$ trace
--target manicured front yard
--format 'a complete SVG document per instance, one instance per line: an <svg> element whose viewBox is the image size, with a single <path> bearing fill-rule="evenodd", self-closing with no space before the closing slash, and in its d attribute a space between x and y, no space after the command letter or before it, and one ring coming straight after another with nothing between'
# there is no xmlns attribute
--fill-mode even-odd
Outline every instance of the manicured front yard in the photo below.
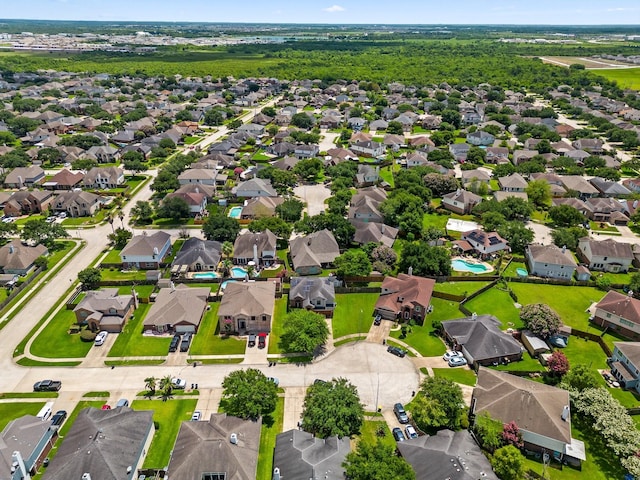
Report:
<svg viewBox="0 0 640 480"><path fill-rule="evenodd" d="M76 317L72 310L68 310L64 307L55 316L33 342L30 351L33 355L46 358L82 358L88 353L94 342L86 342L82 341L79 334L69 334L68 331L72 324L76 324Z"/></svg>
<svg viewBox="0 0 640 480"><path fill-rule="evenodd" d="M0 431L4 429L7 424L11 421L24 415L30 414L35 416L45 404L45 402L12 402L10 403L0 403Z"/></svg>
<svg viewBox="0 0 640 480"><path fill-rule="evenodd" d="M284 398L281 397L277 399L276 408L272 414L262 418L261 434L258 457L257 470L257 480L271 480L273 472L273 453L276 441L276 436L282 432L283 427L284 405Z"/></svg>
<svg viewBox="0 0 640 480"><path fill-rule="evenodd" d="M193 342L190 349L191 354L196 355L218 355L243 354L245 350L245 341L235 336L220 336L218 316L219 301L211 304L211 308L206 313L197 334L193 338Z"/></svg>
<svg viewBox="0 0 640 480"><path fill-rule="evenodd" d="M374 307L379 295L378 293L360 293L356 294L336 294L336 305L332 320L333 338L338 338L350 334L368 332L372 324Z"/></svg>
<svg viewBox="0 0 640 480"><path fill-rule="evenodd" d="M402 338L402 332L400 329L391 331L391 337L395 338L407 343L418 351L423 356L436 356L443 355L446 349L444 342L439 337L433 327L431 321L432 317L430 315L426 318L423 326L417 325L410 327L410 331L407 331L406 337Z"/></svg>
<svg viewBox="0 0 640 480"><path fill-rule="evenodd" d="M132 402L131 408L138 411L147 410L154 410L153 419L157 426L152 443L143 464L143 468L163 468L167 466L169 462L171 453L182 421L189 420L197 404L197 399L185 399L165 401L157 400L136 400Z"/></svg>
<svg viewBox="0 0 640 480"><path fill-rule="evenodd" d="M384 420L376 421L378 420L365 420L362 426L361 433L358 438L358 441L362 441L371 444L375 443L378 439L386 445L395 449L396 444L388 425ZM384 435L379 437L377 433L380 428L384 433Z"/></svg>
<svg viewBox="0 0 640 480"><path fill-rule="evenodd" d="M281 335L284 333L284 323L283 319L287 312L288 295L283 295L282 298L275 300L274 314L271 325L271 331L268 340L268 354L277 354L282 353L279 343Z"/></svg>
<svg viewBox="0 0 640 480"><path fill-rule="evenodd" d="M122 249L118 249L112 248L104 258L101 263L112 264L120 264L121 262L120 254Z"/></svg>
<svg viewBox="0 0 640 480"><path fill-rule="evenodd" d="M147 313L150 308L150 304L140 304L134 313L134 318L129 320L125 325L123 331L117 335L117 338L108 354L108 357L140 356L163 356L167 354L171 340L170 336L143 336L143 321Z"/></svg>
<svg viewBox="0 0 640 480"><path fill-rule="evenodd" d="M457 383L470 386L475 386L476 382L476 376L473 370L466 367L456 368L442 367L444 368L434 368L433 371L435 377L440 377L445 378ZM446 364L443 359L443 365L447 365Z"/></svg>

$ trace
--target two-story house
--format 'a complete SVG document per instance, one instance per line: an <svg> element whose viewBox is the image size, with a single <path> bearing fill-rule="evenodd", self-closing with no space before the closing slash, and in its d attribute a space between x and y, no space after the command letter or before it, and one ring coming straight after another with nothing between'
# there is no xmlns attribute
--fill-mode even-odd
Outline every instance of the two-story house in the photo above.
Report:
<svg viewBox="0 0 640 480"><path fill-rule="evenodd" d="M329 316L331 316L336 306L335 295L335 285L331 277L291 277L291 286L289 296L289 306L292 308L302 308Z"/></svg>
<svg viewBox="0 0 640 480"><path fill-rule="evenodd" d="M301 237L296 237L290 241L290 253L294 271L299 275L308 275L319 274L323 268L327 268L331 266L336 258L340 255L340 250L338 245L332 232L326 229Z"/></svg>
<svg viewBox="0 0 640 480"><path fill-rule="evenodd" d="M107 198L95 194L91 192L79 191L65 191L56 196L50 208L55 212L64 212L71 217L85 217L94 215L107 201Z"/></svg>
<svg viewBox="0 0 640 480"><path fill-rule="evenodd" d="M387 198L387 194L383 189L376 187L369 187L358 190L356 194L351 199L348 217L355 220L365 222L382 222L383 218L378 208L380 203Z"/></svg>
<svg viewBox="0 0 640 480"><path fill-rule="evenodd" d="M579 240L577 251L578 258L587 263L590 270L618 273L627 271L633 262L634 256L632 248L630 244L618 242L611 239L597 241L588 237L584 237Z"/></svg>
<svg viewBox="0 0 640 480"><path fill-rule="evenodd" d="M465 215L470 213L474 207L482 201L482 197L471 192L459 189L456 191L443 195L442 200L442 206L446 209L461 215Z"/></svg>
<svg viewBox="0 0 640 480"><path fill-rule="evenodd" d="M277 238L268 228L266 231L253 233L249 232L238 236L234 242L233 259L234 264L245 265L253 261L256 268L272 265L276 258L276 250Z"/></svg>
<svg viewBox="0 0 640 480"><path fill-rule="evenodd" d="M76 322L80 325L88 325L91 330L95 332L100 331L106 331L114 333L121 332L125 324L136 308L136 300L134 295L120 295L117 288L104 289L86 292L85 296L78 304L73 311L76 317Z"/></svg>
<svg viewBox="0 0 640 480"><path fill-rule="evenodd" d="M124 184L125 181L123 168L115 167L94 167L88 171L82 180L83 187L88 188L101 190L106 189L111 189L116 188Z"/></svg>
<svg viewBox="0 0 640 480"><path fill-rule="evenodd" d="M525 192L528 184L526 180L518 173L513 173L511 175L499 178L498 181L501 191L512 192Z"/></svg>
<svg viewBox="0 0 640 480"><path fill-rule="evenodd" d="M141 235L134 236L120 252L120 257L124 268L158 269L162 260L167 256L171 249L171 235L163 231L159 231L149 235L145 232Z"/></svg>
<svg viewBox="0 0 640 480"><path fill-rule="evenodd" d="M612 331L627 338L635 340L640 340L640 300L634 298L630 295L624 295L611 289L596 305L592 321L603 328L607 328Z"/></svg>
<svg viewBox="0 0 640 480"><path fill-rule="evenodd" d="M264 282L231 282L226 285L223 297L218 310L218 318L221 333L237 333L243 335L249 333L267 333L271 331L271 324L274 312L276 283L271 281Z"/></svg>
<svg viewBox="0 0 640 480"><path fill-rule="evenodd" d="M640 342L614 342L614 350L608 362L611 368L611 372L622 388L634 390L640 394Z"/></svg>
<svg viewBox="0 0 640 480"><path fill-rule="evenodd" d="M482 258L486 258L497 252L509 249L507 241L500 236L497 232L487 232L477 229L462 233L462 240L466 240L473 248L475 253L479 255Z"/></svg>
<svg viewBox="0 0 640 480"><path fill-rule="evenodd" d="M570 251L567 251L566 247L560 248L555 245L537 245L533 244L526 247L525 256L529 269L529 274L535 276L565 280L571 280L577 268L577 264L574 259Z"/></svg>
<svg viewBox="0 0 640 480"><path fill-rule="evenodd" d="M396 277L387 276L383 281L380 295L375 305L374 313L381 315L382 318L390 320L401 320L408 321L412 319L421 325L430 307L430 302L436 280L401 273Z"/></svg>
<svg viewBox="0 0 640 480"><path fill-rule="evenodd" d="M45 172L40 166L30 166L28 167L16 167L5 176L4 185L7 188L14 188L31 187L44 181L45 177Z"/></svg>
<svg viewBox="0 0 640 480"><path fill-rule="evenodd" d="M352 143L350 147L350 150L355 153L365 157L376 158L385 154L385 148L384 144L370 140L367 141L360 141Z"/></svg>

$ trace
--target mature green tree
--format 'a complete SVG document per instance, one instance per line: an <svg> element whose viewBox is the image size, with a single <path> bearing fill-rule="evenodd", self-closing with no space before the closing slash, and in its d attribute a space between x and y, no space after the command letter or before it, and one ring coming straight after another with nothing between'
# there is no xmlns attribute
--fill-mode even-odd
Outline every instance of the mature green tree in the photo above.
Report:
<svg viewBox="0 0 640 480"><path fill-rule="evenodd" d="M34 266L42 270L47 270L48 268L48 258L44 256L38 256L34 261Z"/></svg>
<svg viewBox="0 0 640 480"><path fill-rule="evenodd" d="M89 170L94 167L98 166L98 162L96 160L90 159L85 159L81 158L76 160L72 162L72 168L75 170Z"/></svg>
<svg viewBox="0 0 640 480"><path fill-rule="evenodd" d="M212 214L207 217L203 224L202 229L204 235L207 240L215 240L221 242L229 241L230 242L234 242L240 230L240 226L237 221L224 215L218 214L216 215Z"/></svg>
<svg viewBox="0 0 640 480"><path fill-rule="evenodd" d="M16 116L8 121L7 124L11 133L12 133L17 137L23 137L29 132L35 129L40 125L41 121L21 116Z"/></svg>
<svg viewBox="0 0 640 480"><path fill-rule="evenodd" d="M50 248L54 245L54 241L59 238L68 238L69 236L68 232L60 224L54 223L48 223L43 219L38 219L36 220L29 220L24 224L20 235L23 240L35 243L36 244L42 244Z"/></svg>
<svg viewBox="0 0 640 480"><path fill-rule="evenodd" d="M383 216L386 223L393 226L399 226L404 215L409 212L414 211L424 215L424 203L422 199L405 191L398 191L390 196L379 205L379 209Z"/></svg>
<svg viewBox="0 0 640 480"><path fill-rule="evenodd" d="M133 158L133 156L128 159L123 159L123 165L124 169L136 173L145 171L149 168L145 162L144 164L144 157L140 154L139 154L141 158ZM139 153L137 152L128 152L127 155L130 153Z"/></svg>
<svg viewBox="0 0 640 480"><path fill-rule="evenodd" d="M18 227L15 223L9 222L8 223L0 222L0 239L3 240L15 235L18 231Z"/></svg>
<svg viewBox="0 0 640 480"><path fill-rule="evenodd" d="M312 128L315 122L311 116L304 112L299 112L292 116L290 124L293 126L306 130L308 130Z"/></svg>
<svg viewBox="0 0 640 480"><path fill-rule="evenodd" d="M520 318L524 323L525 327L530 330L535 334L539 335L544 338L547 338L557 332L561 325L561 321L559 316L552 308L545 304L536 303L538 304L529 304L522 307L520 311Z"/></svg>
<svg viewBox="0 0 640 480"><path fill-rule="evenodd" d="M478 439L482 447L490 452L492 452L499 448L503 445L501 436L503 429L503 424L500 420L493 419L489 413L486 411L476 416L473 427L473 431Z"/></svg>
<svg viewBox="0 0 640 480"><path fill-rule="evenodd" d="M520 480L525 477L525 459L521 452L517 448L512 445L508 445L497 450L491 458L491 463L497 476L502 480Z"/></svg>
<svg viewBox="0 0 640 480"><path fill-rule="evenodd" d="M568 390L580 392L585 389L599 387L599 382L595 372L590 365L582 364L578 364L571 367L568 372L564 375L560 386Z"/></svg>
<svg viewBox="0 0 640 480"><path fill-rule="evenodd" d="M412 403L413 407L411 411L414 420L420 429L432 431L444 428L449 428L453 430L460 429L462 417L464 412L461 406L464 402L461 388L457 384L450 380L442 377L427 377L423 382L419 391Z"/></svg>
<svg viewBox="0 0 640 480"><path fill-rule="evenodd" d="M497 232L501 236L508 242L511 249L514 253L524 254L527 245L528 245L534 240L534 232L522 223L517 221L509 221L498 227Z"/></svg>
<svg viewBox="0 0 640 480"><path fill-rule="evenodd" d="M588 231L582 227L564 227L556 229L551 232L551 236L554 244L560 248L565 247L574 252L577 248L580 238L588 235Z"/></svg>
<svg viewBox="0 0 640 480"><path fill-rule="evenodd" d="M169 218L175 221L179 221L181 219L190 217L191 214L189 205L182 197L170 197L164 199L157 210L157 216L160 218Z"/></svg>
<svg viewBox="0 0 640 480"><path fill-rule="evenodd" d="M162 193L168 192L170 190L174 190L180 187L179 180L178 182L177 174L170 171L166 169L161 169L158 174L150 186L150 189L155 192Z"/></svg>
<svg viewBox="0 0 640 480"><path fill-rule="evenodd" d="M98 284L101 280L101 272L99 268L88 267L78 272L78 279L82 285L82 290L91 290L97 288Z"/></svg>
<svg viewBox="0 0 640 480"><path fill-rule="evenodd" d="M513 197L508 197L499 203L499 211L504 215L507 220L517 220L519 221L528 220L533 212L533 208L529 202L521 198Z"/></svg>
<svg viewBox="0 0 640 480"><path fill-rule="evenodd" d="M332 196L327 199L328 213L334 214L342 216L346 216L349 204L353 194L351 190L345 188L336 191Z"/></svg>
<svg viewBox="0 0 640 480"><path fill-rule="evenodd" d="M321 173L323 169L323 164L321 160L317 158L301 159L293 168L293 173L297 175L301 178L305 180L312 181L316 179Z"/></svg>
<svg viewBox="0 0 640 480"><path fill-rule="evenodd" d="M374 443L370 443L362 440L358 443L355 451L350 452L347 456L343 465L345 469L346 477L352 480L387 480L392 478L395 480L415 480L416 476L410 464L400 456L395 455L393 447L379 440Z"/></svg>
<svg viewBox="0 0 640 480"><path fill-rule="evenodd" d="M488 211L483 213L481 217L481 223L486 231L495 231L502 226L507 223L507 221L503 214L497 211Z"/></svg>
<svg viewBox="0 0 640 480"><path fill-rule="evenodd" d="M129 230L122 228L117 228L114 232L108 235L109 239L116 249L121 249L125 247L129 240L133 237L133 233Z"/></svg>
<svg viewBox="0 0 640 480"><path fill-rule="evenodd" d="M407 272L410 266L414 275L421 276L448 276L451 272L451 258L448 249L443 247L431 246L425 241L419 241L415 242L407 242L403 247L398 267L401 272Z"/></svg>
<svg viewBox="0 0 640 480"><path fill-rule="evenodd" d="M316 382L307 389L302 412L302 429L321 438L326 438L332 436L344 437L354 435L359 433L364 420L364 411L356 387L344 378L337 378L327 382Z"/></svg>
<svg viewBox="0 0 640 480"><path fill-rule="evenodd" d="M148 377L144 379L145 383L145 389L151 394L148 396L152 396L155 394L156 388L158 384L158 378L154 377Z"/></svg>
<svg viewBox="0 0 640 480"><path fill-rule="evenodd" d="M37 156L40 161L45 163L56 164L62 162L62 152L55 148L50 147L46 147L39 150Z"/></svg>
<svg viewBox="0 0 640 480"><path fill-rule="evenodd" d="M457 190L460 186L456 178L448 175L444 175L437 173L430 173L424 176L423 180L426 187L429 188L435 197L441 197L446 194Z"/></svg>
<svg viewBox="0 0 640 480"><path fill-rule="evenodd" d="M640 298L640 272L636 272L631 274L631 276L628 287L629 291L632 291L635 298Z"/></svg>
<svg viewBox="0 0 640 480"><path fill-rule="evenodd" d="M150 202L144 201L139 200L131 209L130 214L135 220L135 224L147 224L151 223L153 216L153 208Z"/></svg>
<svg viewBox="0 0 640 480"><path fill-rule="evenodd" d="M461 114L456 110L450 109L446 109L441 113L442 121L448 123L452 125L456 128L460 128L461 122Z"/></svg>
<svg viewBox="0 0 640 480"><path fill-rule="evenodd" d="M516 172L515 166L511 163L503 163L505 164L500 164L495 167L493 171L493 177L498 178L508 176Z"/></svg>
<svg viewBox="0 0 640 480"><path fill-rule="evenodd" d="M214 108L207 111L204 116L204 124L211 126L218 126L223 124L225 120L226 116L223 110Z"/></svg>
<svg viewBox="0 0 640 480"><path fill-rule="evenodd" d="M93 146L97 146L102 145L103 141L99 138L95 136L86 134L79 134L66 137L62 138L58 143L59 145L66 146L73 146L81 148L87 150Z"/></svg>
<svg viewBox="0 0 640 480"><path fill-rule="evenodd" d="M223 390L221 402L222 410L227 414L246 419L255 419L272 413L275 409L277 401L277 385L266 377L260 370L250 368L245 370L237 370L232 372L224 378L222 384Z"/></svg>
<svg viewBox="0 0 640 480"><path fill-rule="evenodd" d="M543 180L533 180L528 183L526 188L526 192L530 201L537 207L542 207L547 206L551 199L551 189L549 183Z"/></svg>
<svg viewBox="0 0 640 480"><path fill-rule="evenodd" d="M13 145L16 141L17 140L15 135L9 131L0 131L0 145Z"/></svg>
<svg viewBox="0 0 640 480"><path fill-rule="evenodd" d="M403 126L401 122L395 121L390 121L388 124L386 131L390 134L401 135L405 134L404 133Z"/></svg>
<svg viewBox="0 0 640 480"><path fill-rule="evenodd" d="M586 220L583 214L573 207L568 205L560 205L549 208L549 216L555 225L559 227L574 227L581 224Z"/></svg>
<svg viewBox="0 0 640 480"><path fill-rule="evenodd" d="M347 219L339 215L328 213L323 213L309 217L305 217L296 223L294 227L295 231L307 234L326 229L330 230L333 234L338 244L341 248L345 248L351 245L355 229Z"/></svg>
<svg viewBox="0 0 640 480"><path fill-rule="evenodd" d="M285 221L291 223L299 221L304 207L304 203L299 200L294 198L287 199L281 204L276 207L276 214Z"/></svg>
<svg viewBox="0 0 640 480"><path fill-rule="evenodd" d="M336 267L336 272L338 276L342 278L352 276L367 276L371 271L372 267L366 253L361 250L348 250L335 259L334 263Z"/></svg>
<svg viewBox="0 0 640 480"><path fill-rule="evenodd" d="M486 157L486 150L481 148L477 146L472 146L469 150L466 159L466 163L477 164L484 164Z"/></svg>
<svg viewBox="0 0 640 480"><path fill-rule="evenodd" d="M247 228L252 232L260 232L268 229L278 237L283 239L287 239L290 237L292 230L292 225L289 223L278 217L264 217L252 221Z"/></svg>
<svg viewBox="0 0 640 480"><path fill-rule="evenodd" d="M304 353L313 354L317 348L325 344L329 334L329 330L327 326L325 317L317 313L306 310L294 309L283 318L283 333L281 337L280 343L286 353Z"/></svg>

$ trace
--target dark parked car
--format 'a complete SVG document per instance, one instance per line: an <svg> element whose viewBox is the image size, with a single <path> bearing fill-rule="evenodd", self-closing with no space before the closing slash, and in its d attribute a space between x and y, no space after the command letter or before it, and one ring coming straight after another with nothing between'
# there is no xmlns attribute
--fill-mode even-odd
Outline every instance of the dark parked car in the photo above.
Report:
<svg viewBox="0 0 640 480"><path fill-rule="evenodd" d="M33 391L59 391L61 387L61 381L46 380L42 380L42 381L35 383L33 387Z"/></svg>
<svg viewBox="0 0 640 480"><path fill-rule="evenodd" d="M176 352L178 348L180 345L181 339L181 335L177 334L175 334L172 339L170 344L169 351L170 352Z"/></svg>
<svg viewBox="0 0 640 480"><path fill-rule="evenodd" d="M406 352L402 349L398 347L394 346L389 346L387 349L388 352L392 354L402 358L405 357Z"/></svg>
<svg viewBox="0 0 640 480"><path fill-rule="evenodd" d="M409 423L409 418L402 404L397 402L394 406L394 413L401 424L405 424Z"/></svg>
<svg viewBox="0 0 640 480"><path fill-rule="evenodd" d="M55 413L51 420L51 424L54 426L58 426L62 424L66 418L68 413L64 410L60 410Z"/></svg>
<svg viewBox="0 0 640 480"><path fill-rule="evenodd" d="M182 338L180 346L180 352L187 352L189 349L192 337L192 333L185 333L183 337Z"/></svg>
<svg viewBox="0 0 640 480"><path fill-rule="evenodd" d="M404 441L405 439L405 437L400 427L394 427L392 431L394 437L397 442Z"/></svg>
<svg viewBox="0 0 640 480"><path fill-rule="evenodd" d="M374 325L379 326L381 323L382 318L380 314L379 314L375 316L374 321Z"/></svg>
<svg viewBox="0 0 640 480"><path fill-rule="evenodd" d="M250 347L254 347L256 343L256 335L254 334L249 334L248 339L248 346Z"/></svg>
<svg viewBox="0 0 640 480"><path fill-rule="evenodd" d="M266 344L266 334L260 334L258 337L258 348L263 349L261 348L265 348Z"/></svg>

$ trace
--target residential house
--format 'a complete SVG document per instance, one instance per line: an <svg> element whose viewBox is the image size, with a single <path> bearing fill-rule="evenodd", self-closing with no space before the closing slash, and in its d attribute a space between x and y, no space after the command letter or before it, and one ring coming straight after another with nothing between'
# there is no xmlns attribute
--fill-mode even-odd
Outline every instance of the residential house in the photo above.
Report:
<svg viewBox="0 0 640 480"><path fill-rule="evenodd" d="M495 317L491 315L474 315L470 317L441 322L445 338L454 350L460 350L470 365L488 365L521 360L523 347L508 333L503 332L500 328L501 322Z"/></svg>
<svg viewBox="0 0 640 480"><path fill-rule="evenodd" d="M271 331L271 323L274 311L276 282L270 281L264 282L231 282L226 285L218 311L220 329L222 333L237 333L243 335L249 333L267 333Z"/></svg>
<svg viewBox="0 0 640 480"><path fill-rule="evenodd" d="M290 282L291 286L289 294L289 306L292 308L302 308L329 316L331 316L336 306L334 278L330 277L291 277Z"/></svg>
<svg viewBox="0 0 640 480"><path fill-rule="evenodd" d="M122 331L125 324L137 307L133 287L131 295L119 295L118 288L109 288L107 289L87 291L84 297L73 310L76 318L76 322L80 325L87 325L93 332L106 331L113 333L118 333Z"/></svg>
<svg viewBox="0 0 640 480"><path fill-rule="evenodd" d="M636 193L640 192L640 178L637 178L633 179L626 179L622 181L622 185L626 187L629 190L635 193Z"/></svg>
<svg viewBox="0 0 640 480"><path fill-rule="evenodd" d="M636 299L631 295L626 295L610 290L595 306L595 310L592 320L595 324L614 332L624 337L634 340L640 340L640 300Z"/></svg>
<svg viewBox="0 0 640 480"><path fill-rule="evenodd" d="M571 422L569 392L563 389L519 377L506 372L485 368L480 368L471 401L471 413L475 418L486 412L493 418L503 423L515 422L521 432L525 450L550 454L554 459L580 465L580 460L586 460L584 442L571 438Z"/></svg>
<svg viewBox="0 0 640 480"><path fill-rule="evenodd" d="M406 138L402 135L390 134L386 134L383 138L383 143L386 147L391 148L395 153L402 147L406 146Z"/></svg>
<svg viewBox="0 0 640 480"><path fill-rule="evenodd" d="M274 470L277 469L282 479L304 479L321 478L325 480L345 480L345 471L343 465L347 455L351 450L350 441L348 437L341 438L334 436L322 439L310 433L297 429L292 429L277 435L273 459Z"/></svg>
<svg viewBox="0 0 640 480"><path fill-rule="evenodd" d="M327 160L327 156L331 163L335 165L336 164L346 160L353 160L357 161L358 157L355 153L348 149L342 148L333 148L326 151L327 155L325 158L325 164Z"/></svg>
<svg viewBox="0 0 640 480"><path fill-rule="evenodd" d="M90 156L94 158L100 163L114 163L120 158L119 151L117 148L110 146L100 145L98 146L93 146L88 149L87 152Z"/></svg>
<svg viewBox="0 0 640 480"><path fill-rule="evenodd" d="M50 208L56 212L66 212L69 217L85 217L92 216L106 203L107 198L95 194L90 192L80 191L70 191L64 192L56 196Z"/></svg>
<svg viewBox="0 0 640 480"><path fill-rule="evenodd" d="M560 248L555 245L539 245L533 244L526 247L525 255L530 275L548 278L567 280L571 280L577 268L577 264L574 259L572 254L564 247Z"/></svg>
<svg viewBox="0 0 640 480"><path fill-rule="evenodd" d="M217 169L196 168L189 168L181 173L178 177L179 185L192 184L202 184L212 186L218 185L217 179L218 173Z"/></svg>
<svg viewBox="0 0 640 480"><path fill-rule="evenodd" d="M607 197L619 197L629 195L632 193L628 188L623 185L613 181L606 180L599 177L595 177L589 180L592 185L599 191L602 196Z"/></svg>
<svg viewBox="0 0 640 480"><path fill-rule="evenodd" d="M319 152L319 146L315 144L300 144L295 146L293 153L296 158L301 159L306 159L313 158L317 156Z"/></svg>
<svg viewBox="0 0 640 480"><path fill-rule="evenodd" d="M471 146L470 144L464 143L458 144L449 144L449 151L453 156L455 160L460 163L465 163L467 155Z"/></svg>
<svg viewBox="0 0 640 480"><path fill-rule="evenodd" d="M442 200L442 207L461 215L470 214L473 208L482 201L482 197L471 192L459 189L453 192L443 195Z"/></svg>
<svg viewBox="0 0 640 480"><path fill-rule="evenodd" d="M385 152L385 148L384 144L370 140L365 141L359 141L351 143L350 150L356 154L364 157L375 158L382 156Z"/></svg>
<svg viewBox="0 0 640 480"><path fill-rule="evenodd" d="M383 281L380 295L375 305L374 313L381 315L382 318L390 320L413 320L422 325L424 319L430 308L430 302L436 280L400 273L396 277L387 276Z"/></svg>
<svg viewBox="0 0 640 480"><path fill-rule="evenodd" d="M588 237L584 237L579 240L577 251L578 258L588 264L590 270L618 273L627 272L634 259L633 249L630 244L619 242L609 239L598 241Z"/></svg>
<svg viewBox="0 0 640 480"><path fill-rule="evenodd" d="M356 175L356 186L360 188L375 185L379 180L379 167L373 167L369 165L365 164L360 164L358 167L358 171Z"/></svg>
<svg viewBox="0 0 640 480"><path fill-rule="evenodd" d="M489 147L484 151L486 151L486 155L485 162L495 164L509 163L509 149L506 147Z"/></svg>
<svg viewBox="0 0 640 480"><path fill-rule="evenodd" d="M21 190L11 194L4 204L4 215L11 217L20 216L24 214L41 213L45 212L50 206L53 201L54 197L51 192L40 190Z"/></svg>
<svg viewBox="0 0 640 480"><path fill-rule="evenodd" d="M25 275L30 271L34 264L35 260L39 257L48 255L48 250L45 246L41 244L33 246L23 245L19 239L12 239L0 248L0 270L5 274Z"/></svg>
<svg viewBox="0 0 640 480"><path fill-rule="evenodd" d="M421 152L412 152L407 154L406 160L401 159L402 164L408 168L423 166L427 166L429 163L427 156Z"/></svg>
<svg viewBox="0 0 640 480"><path fill-rule="evenodd" d="M467 143L477 146L492 146L495 140L495 136L485 131L479 130L472 133L467 134L466 139Z"/></svg>
<svg viewBox="0 0 640 480"><path fill-rule="evenodd" d="M162 231L158 231L148 235L146 231L141 235L134 236L120 252L120 256L123 268L127 269L131 268L152 269L158 269L165 258L171 251L171 235Z"/></svg>
<svg viewBox="0 0 640 480"><path fill-rule="evenodd" d="M635 391L640 393L640 342L614 342L614 350L608 362L611 368L611 372L622 388Z"/></svg>
<svg viewBox="0 0 640 480"><path fill-rule="evenodd" d="M483 115L478 112L474 110L469 109L462 112L462 121L466 126L473 125L477 125L483 121Z"/></svg>
<svg viewBox="0 0 640 480"><path fill-rule="evenodd" d="M589 183L583 176L575 175L564 175L560 177L563 185L565 189L569 192L573 191L578 193L580 199L585 200L588 198L597 196L599 194L598 190Z"/></svg>
<svg viewBox="0 0 640 480"><path fill-rule="evenodd" d="M484 170L476 169L470 170L463 170L461 173L461 181L464 186L475 182L476 184L483 183L488 185L492 176Z"/></svg>
<svg viewBox="0 0 640 480"><path fill-rule="evenodd" d="M588 218L592 216L593 212L590 206L585 203L584 201L577 198L567 197L569 198L552 198L552 206L567 205L571 206L577 210L583 215Z"/></svg>
<svg viewBox="0 0 640 480"><path fill-rule="evenodd" d="M630 221L625 212L627 206L622 202L620 202L612 198L604 198L599 197L595 198L590 198L586 199L585 203L589 208L588 215L591 220L598 222L606 222L615 225L626 225Z"/></svg>
<svg viewBox="0 0 640 480"><path fill-rule="evenodd" d="M66 434L55 456L45 471L43 480L95 479L100 480L133 480L138 478L138 468L141 468L146 454L149 450L154 432L153 411L145 411L133 410L127 407L120 407L108 410L102 410L90 407L80 411L69 431Z"/></svg>
<svg viewBox="0 0 640 480"><path fill-rule="evenodd" d="M208 299L211 292L209 287L190 287L180 284L179 286L160 289L143 322L143 330L158 333L197 333L203 317L208 307Z"/></svg>
<svg viewBox="0 0 640 480"><path fill-rule="evenodd" d="M67 169L63 169L47 181L42 184L43 188L50 190L72 190L75 188L79 187L84 177L84 174L80 172L73 173Z"/></svg>
<svg viewBox="0 0 640 480"><path fill-rule="evenodd" d="M24 477L20 468L16 468L14 453L18 451L25 467L26 473L32 476L36 475L58 438L58 428L52 427L50 421L45 421L33 415L24 415L13 420L9 421L0 434L0 478L11 480L22 480Z"/></svg>
<svg viewBox="0 0 640 480"><path fill-rule="evenodd" d="M475 253L484 258L491 256L491 255L500 251L509 249L507 241L500 236L497 232L485 232L479 229L463 232L462 235L462 240L466 240L473 248Z"/></svg>
<svg viewBox="0 0 640 480"><path fill-rule="evenodd" d="M360 188L357 192L351 199L348 218L363 222L382 222L383 218L378 208L380 203L384 201L387 197L387 193L382 189L375 186L361 189Z"/></svg>
<svg viewBox="0 0 640 480"><path fill-rule="evenodd" d="M30 166L28 167L16 167L7 174L4 181L5 188L15 188L32 187L43 182L45 177L45 172L40 166Z"/></svg>
<svg viewBox="0 0 640 480"><path fill-rule="evenodd" d="M582 138L576 140L571 143L573 147L579 150L583 150L587 152L592 155L599 155L603 153L603 141L599 139Z"/></svg>
<svg viewBox="0 0 640 480"><path fill-rule="evenodd" d="M253 233L250 232L239 235L234 242L233 261L236 264L245 265L252 261L255 262L255 267L259 269L263 266L269 266L273 264L276 258L277 240L276 236L268 229L266 231Z"/></svg>
<svg viewBox="0 0 640 480"><path fill-rule="evenodd" d="M552 197L556 198L559 197L563 197L567 193L565 188L563 186L562 180L560 176L553 173L532 173L530 177L532 181L533 180L542 180L548 183L550 187Z"/></svg>
<svg viewBox="0 0 640 480"><path fill-rule="evenodd" d="M195 183L191 183L182 185L176 190L172 193L183 195L190 194L203 194L208 204L209 204L211 200L215 198L217 194L216 187L209 185ZM198 202L200 201L199 197L195 197L194 201Z"/></svg>
<svg viewBox="0 0 640 480"><path fill-rule="evenodd" d="M290 255L294 271L299 275L313 275L321 273L323 268L329 268L340 254L340 250L338 245L332 232L326 229L301 237L296 237L290 241Z"/></svg>
<svg viewBox="0 0 640 480"><path fill-rule="evenodd" d="M240 183L235 187L232 188L232 193L237 197L256 197L260 196L277 197L279 193L273 188L269 179L255 178Z"/></svg>
<svg viewBox="0 0 640 480"><path fill-rule="evenodd" d="M218 267L221 257L222 245L219 241L203 240L196 237L189 237L183 244L172 263L172 273L180 273L206 271L216 271Z"/></svg>
<svg viewBox="0 0 640 480"><path fill-rule="evenodd" d="M513 152L512 163L517 166L529 160L540 153L536 150L522 150L518 149Z"/></svg>
<svg viewBox="0 0 640 480"><path fill-rule="evenodd" d="M284 197L255 197L248 200L246 200L241 212L241 219L255 219L267 217L272 217L276 215L276 208L284 202Z"/></svg>
<svg viewBox="0 0 640 480"><path fill-rule="evenodd" d="M182 192L176 191L166 195L164 199L176 198L180 198L186 202L189 207L190 216L191 215L195 217L205 215L207 204L207 196L205 193L195 192Z"/></svg>
<svg viewBox="0 0 640 480"><path fill-rule="evenodd" d="M513 173L511 175L499 178L498 181L501 191L512 192L525 192L528 184L526 180L518 173Z"/></svg>
<svg viewBox="0 0 640 480"><path fill-rule="evenodd" d="M122 168L116 167L93 167L87 172L82 181L82 187L100 190L112 189L120 187L125 183L124 172Z"/></svg>
<svg viewBox="0 0 640 480"><path fill-rule="evenodd" d="M411 466L415 473L416 480L450 479L463 480L498 480L488 460L468 430L453 431L448 429L440 430L434 435L425 435L397 443L397 448L400 454Z"/></svg>
<svg viewBox="0 0 640 480"><path fill-rule="evenodd" d="M261 420L246 420L220 413L211 415L209 421L183 421L172 449L167 472L167 477L184 480L252 480L256 478L261 429Z"/></svg>
<svg viewBox="0 0 640 480"><path fill-rule="evenodd" d="M376 222L362 221L352 218L351 217L350 222L356 229L353 239L354 242L360 245L364 245L371 242L385 245L391 248L395 240L399 231L397 228L389 226L381 222Z"/></svg>

